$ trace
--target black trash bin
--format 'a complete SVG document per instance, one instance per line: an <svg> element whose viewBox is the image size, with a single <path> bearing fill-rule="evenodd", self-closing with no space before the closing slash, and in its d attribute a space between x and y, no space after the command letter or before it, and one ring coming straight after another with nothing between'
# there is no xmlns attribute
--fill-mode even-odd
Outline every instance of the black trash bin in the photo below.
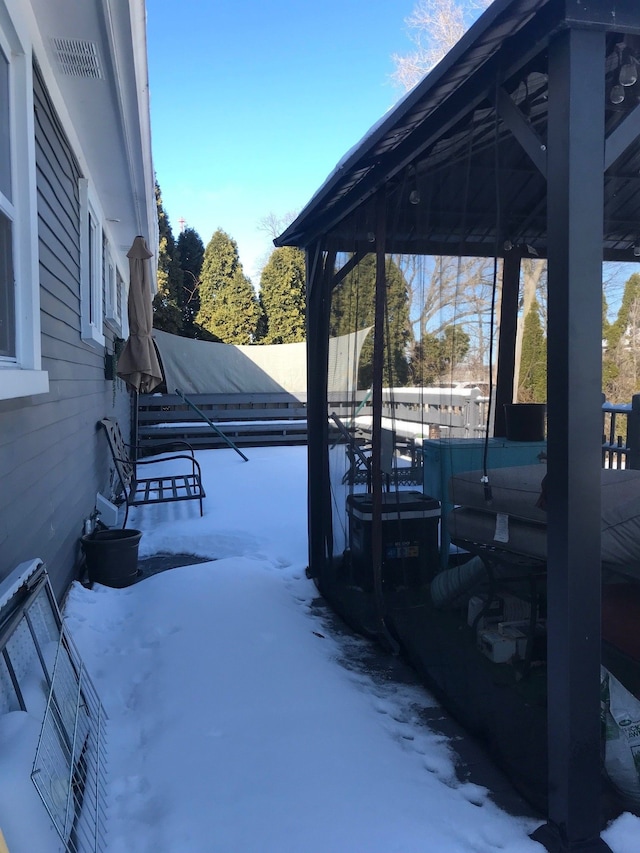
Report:
<svg viewBox="0 0 640 853"><path fill-rule="evenodd" d="M111 587L120 588L130 585L135 581L138 575L138 549L142 532L134 529L108 529L99 530L87 535L83 536L81 541L86 563L89 580Z"/></svg>
<svg viewBox="0 0 640 853"><path fill-rule="evenodd" d="M440 514L440 501L417 491L402 491L382 493L382 581L384 586L407 586L417 588L428 582L439 566L438 529ZM372 494L352 494L347 496L347 511L349 518L349 542L354 583L366 590L373 589L372 533L373 499Z"/></svg>

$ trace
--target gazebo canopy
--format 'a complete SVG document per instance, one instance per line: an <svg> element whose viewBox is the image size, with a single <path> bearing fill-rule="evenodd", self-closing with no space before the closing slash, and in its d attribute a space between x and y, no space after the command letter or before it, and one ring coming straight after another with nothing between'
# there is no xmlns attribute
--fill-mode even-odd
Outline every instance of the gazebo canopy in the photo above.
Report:
<svg viewBox="0 0 640 853"><path fill-rule="evenodd" d="M504 402L511 402L520 258L527 254L548 259L548 522L547 526L549 823L535 835L550 850L607 850L600 836L600 506L602 350L602 260L640 261L640 4L635 0L496 0L445 58L347 154L290 227L274 241L277 246L293 245L307 249L309 412L310 540L310 569L325 558L322 517L328 511L321 484L326 480L326 383L320 379L326 365L329 293L363 254L375 251L381 284L385 254L504 257L496 398L496 419ZM346 263L336 253L354 254Z"/></svg>

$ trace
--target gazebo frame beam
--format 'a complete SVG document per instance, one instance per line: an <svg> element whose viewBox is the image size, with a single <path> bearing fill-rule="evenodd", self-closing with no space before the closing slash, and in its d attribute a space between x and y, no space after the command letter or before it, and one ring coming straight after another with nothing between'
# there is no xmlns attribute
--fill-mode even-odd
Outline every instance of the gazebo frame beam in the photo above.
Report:
<svg viewBox="0 0 640 853"><path fill-rule="evenodd" d="M601 817L600 750L601 569L600 556L601 351L604 115L592 105L604 103L605 31L573 27L558 34L549 47L548 243L549 311L548 334L548 510L547 539L548 571L548 702L549 822L533 836L551 850L592 852L610 850L600 836Z"/></svg>

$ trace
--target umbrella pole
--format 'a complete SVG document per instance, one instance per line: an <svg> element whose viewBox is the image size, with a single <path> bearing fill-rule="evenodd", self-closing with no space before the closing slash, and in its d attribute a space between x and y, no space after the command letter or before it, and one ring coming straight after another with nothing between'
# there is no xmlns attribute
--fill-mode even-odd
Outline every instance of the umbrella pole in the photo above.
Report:
<svg viewBox="0 0 640 853"><path fill-rule="evenodd" d="M132 447L131 454L134 467L137 461L138 439L139 432L138 429L138 399L139 395L137 389L133 389L131 404L132 409L131 414L131 443Z"/></svg>

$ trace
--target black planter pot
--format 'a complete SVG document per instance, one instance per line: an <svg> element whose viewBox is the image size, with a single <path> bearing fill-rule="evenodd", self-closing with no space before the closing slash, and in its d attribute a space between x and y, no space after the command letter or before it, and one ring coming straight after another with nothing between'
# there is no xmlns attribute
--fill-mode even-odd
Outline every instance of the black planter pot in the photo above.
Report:
<svg viewBox="0 0 640 853"><path fill-rule="evenodd" d="M82 537L81 544L85 556L89 580L111 587L118 588L125 587L134 583L138 575L138 549L142 532L134 529L109 529L97 531Z"/></svg>

